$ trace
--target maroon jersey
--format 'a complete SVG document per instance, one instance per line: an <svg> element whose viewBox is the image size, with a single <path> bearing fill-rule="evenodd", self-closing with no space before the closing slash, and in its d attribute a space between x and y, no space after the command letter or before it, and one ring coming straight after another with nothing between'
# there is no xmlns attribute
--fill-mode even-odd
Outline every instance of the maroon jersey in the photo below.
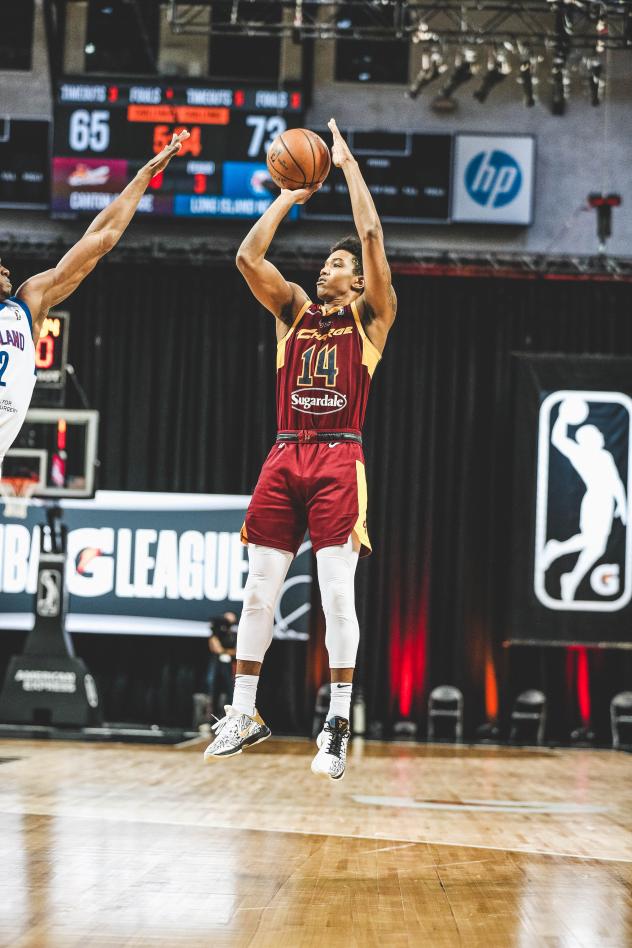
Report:
<svg viewBox="0 0 632 948"><path fill-rule="evenodd" d="M279 431L297 431L301 429L362 431L372 376L381 356L364 331L355 302L328 310L318 304L307 301L298 314L286 336L279 341L277 351L277 425Z"/></svg>

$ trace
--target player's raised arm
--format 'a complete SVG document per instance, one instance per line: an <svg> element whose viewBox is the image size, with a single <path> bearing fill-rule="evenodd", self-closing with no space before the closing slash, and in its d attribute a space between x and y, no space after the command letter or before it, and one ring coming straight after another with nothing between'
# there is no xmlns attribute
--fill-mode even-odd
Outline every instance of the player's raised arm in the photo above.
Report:
<svg viewBox="0 0 632 948"><path fill-rule="evenodd" d="M573 463L577 460L581 460L582 453L580 447L575 439L569 437L567 429L569 422L564 409L564 401L560 407L558 417L553 426L551 434L551 443L566 457Z"/></svg>
<svg viewBox="0 0 632 948"><path fill-rule="evenodd" d="M385 251L382 227L373 199L355 159L333 118L327 123L333 135L332 162L343 171L349 191L355 227L362 245L362 258L365 288L359 304L363 307L362 318L371 339L379 349L383 349L387 336L396 316L397 302L391 281L391 273Z"/></svg>
<svg viewBox="0 0 632 948"><path fill-rule="evenodd" d="M285 327L291 324L298 311L308 298L304 290L299 286L286 280L280 272L265 256L278 228L294 204L304 204L318 188L311 189L283 190L254 225L241 243L236 258L236 264L257 300L276 317L279 322ZM284 334L277 323L277 328L280 335Z"/></svg>
<svg viewBox="0 0 632 948"><path fill-rule="evenodd" d="M83 236L64 256L55 267L31 277L21 285L17 292L17 298L25 301L32 313L35 335L50 307L58 304L67 298L93 269L101 258L115 246L130 222L147 187L154 176L164 169L181 147L181 143L189 137L187 130L173 136L171 143L145 165L115 200L102 210L92 222Z"/></svg>

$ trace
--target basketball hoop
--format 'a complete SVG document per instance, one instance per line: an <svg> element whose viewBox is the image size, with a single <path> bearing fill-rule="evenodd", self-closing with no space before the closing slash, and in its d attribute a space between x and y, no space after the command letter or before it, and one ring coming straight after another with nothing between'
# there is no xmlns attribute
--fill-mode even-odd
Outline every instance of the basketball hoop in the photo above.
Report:
<svg viewBox="0 0 632 948"><path fill-rule="evenodd" d="M4 514L6 518L26 519L30 499L41 481L36 477L2 477L0 481L0 497L4 503Z"/></svg>

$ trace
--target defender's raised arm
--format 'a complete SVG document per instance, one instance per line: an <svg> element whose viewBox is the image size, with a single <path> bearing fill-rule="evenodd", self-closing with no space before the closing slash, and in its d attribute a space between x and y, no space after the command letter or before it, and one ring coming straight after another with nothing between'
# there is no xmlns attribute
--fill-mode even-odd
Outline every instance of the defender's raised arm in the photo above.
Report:
<svg viewBox="0 0 632 948"><path fill-rule="evenodd" d="M115 246L129 224L147 187L154 176L164 169L181 148L181 143L189 137L188 131L183 131L178 135L174 135L170 144L144 166L116 199L100 212L92 222L83 236L64 256L55 267L31 277L21 285L17 292L17 298L24 300L32 313L35 338L49 309L65 300L94 268L100 259Z"/></svg>
<svg viewBox="0 0 632 948"><path fill-rule="evenodd" d="M359 301L363 321L366 325L371 339L379 349L383 349L387 336L396 316L397 302L391 281L391 273L385 253L382 227L373 199L355 159L340 132L333 118L328 124L333 136L332 160L334 164L342 170L349 190L355 227L362 246L362 257L365 285L364 292Z"/></svg>

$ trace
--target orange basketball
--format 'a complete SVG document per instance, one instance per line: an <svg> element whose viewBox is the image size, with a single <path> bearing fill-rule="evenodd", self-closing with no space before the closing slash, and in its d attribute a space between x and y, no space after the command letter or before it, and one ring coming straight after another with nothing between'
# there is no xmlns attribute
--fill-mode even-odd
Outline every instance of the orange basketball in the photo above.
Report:
<svg viewBox="0 0 632 948"><path fill-rule="evenodd" d="M285 131L272 142L267 154L267 166L272 177L278 186L284 189L294 190L302 188L311 188L325 180L331 167L331 159L329 149L323 140L315 133L308 129L294 128Z"/></svg>

